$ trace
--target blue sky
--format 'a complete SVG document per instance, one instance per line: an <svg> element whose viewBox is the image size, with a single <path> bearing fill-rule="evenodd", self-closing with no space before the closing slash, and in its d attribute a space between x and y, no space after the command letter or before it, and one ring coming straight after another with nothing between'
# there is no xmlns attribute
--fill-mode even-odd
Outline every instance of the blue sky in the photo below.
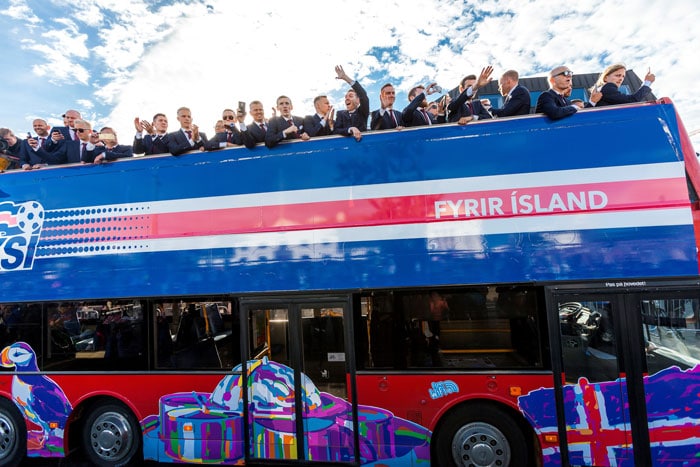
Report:
<svg viewBox="0 0 700 467"><path fill-rule="evenodd" d="M417 0L410 2L365 0L343 1L326 0L243 2L237 0L177 1L74 0L68 3L51 0L0 0L0 42L3 52L3 102L0 108L0 124L22 135L31 129L32 118L46 118L52 126L62 124L61 114L74 107L96 126L112 125L125 143L133 138L133 117L150 118L158 111L168 114L171 130L176 129L176 109L184 104L192 109L194 121L209 135L223 108L236 106L238 101L262 100L268 116L278 94L290 96L297 115L311 114L313 96L326 93L338 109L347 86L335 78L334 65L339 64L368 89L372 108L377 108L379 87L390 80L397 87L399 108L406 102L406 93L414 84L437 81L445 88L453 88L464 74L476 72L487 63L494 66L496 79L505 69L515 68L523 76L543 76L553 67L564 63L579 73L598 72L606 65L620 60L642 77L649 66L658 78L653 87L655 95L672 97L689 131L699 130L692 141L700 149L700 96L696 82L700 74L697 49L700 44L700 7L694 0L640 0L557 2L552 0L496 1Z"/></svg>

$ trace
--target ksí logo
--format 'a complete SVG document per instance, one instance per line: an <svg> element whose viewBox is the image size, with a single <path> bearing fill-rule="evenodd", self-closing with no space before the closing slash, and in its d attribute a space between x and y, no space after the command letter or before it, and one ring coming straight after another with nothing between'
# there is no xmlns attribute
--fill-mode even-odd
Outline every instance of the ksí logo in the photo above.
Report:
<svg viewBox="0 0 700 467"><path fill-rule="evenodd" d="M44 210L42 204L33 201L17 204L10 202L0 203L0 271L6 271L32 269L34 257L44 220Z"/></svg>

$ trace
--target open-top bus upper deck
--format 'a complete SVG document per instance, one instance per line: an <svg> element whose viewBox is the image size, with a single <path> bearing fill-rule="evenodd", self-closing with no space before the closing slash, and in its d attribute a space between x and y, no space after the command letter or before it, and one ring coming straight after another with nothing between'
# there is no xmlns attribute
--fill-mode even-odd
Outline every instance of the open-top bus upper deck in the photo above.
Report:
<svg viewBox="0 0 700 467"><path fill-rule="evenodd" d="M696 187L700 177L697 161L672 103L664 102L594 110L555 122L539 115L466 125L443 125L366 134L359 143L352 138L332 137L283 144L271 150L264 147L148 157L102 165L80 165L2 174L0 192L0 275L12 300L147 296L154 294L315 290L472 283L515 282L698 275L698 263L687 177Z"/></svg>

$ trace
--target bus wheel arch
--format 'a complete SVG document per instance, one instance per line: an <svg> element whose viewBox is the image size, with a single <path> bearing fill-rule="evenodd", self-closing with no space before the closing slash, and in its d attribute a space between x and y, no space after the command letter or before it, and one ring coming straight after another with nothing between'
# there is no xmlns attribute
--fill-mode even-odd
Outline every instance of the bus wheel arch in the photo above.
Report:
<svg viewBox="0 0 700 467"><path fill-rule="evenodd" d="M78 442L84 456L91 464L105 467L118 466L141 465L143 456L142 449L143 439L139 421L131 409L125 404L116 399L110 398L98 398L85 405L82 409L82 414L79 432L74 440Z"/></svg>
<svg viewBox="0 0 700 467"><path fill-rule="evenodd" d="M432 465L439 466L473 465L481 467L495 465L512 466L516 465L531 466L536 465L536 449L531 441L536 438L533 431L521 415L510 408L494 402L482 400L472 400L453 407L444 414L438 422L433 433L431 448Z"/></svg>
<svg viewBox="0 0 700 467"><path fill-rule="evenodd" d="M20 465L26 455L27 445L27 435L26 422L13 402L1 396L0 401L0 464L4 466L10 466L12 467Z"/></svg>

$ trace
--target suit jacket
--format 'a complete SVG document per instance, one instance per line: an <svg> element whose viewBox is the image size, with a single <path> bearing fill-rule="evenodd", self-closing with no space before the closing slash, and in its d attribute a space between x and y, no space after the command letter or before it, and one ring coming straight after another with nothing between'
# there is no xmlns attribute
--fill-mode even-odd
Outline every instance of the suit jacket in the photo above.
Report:
<svg viewBox="0 0 700 467"><path fill-rule="evenodd" d="M67 140L62 140L55 151L51 151L52 156L57 160L59 164L69 164L83 162L93 162L96 156L100 154L105 150L104 146L96 146L91 150L86 149L81 156L82 147L83 141Z"/></svg>
<svg viewBox="0 0 700 467"><path fill-rule="evenodd" d="M645 85L642 86L638 91L631 95L627 95L620 92L618 87L613 83L607 83L601 88L602 97L596 105L597 107L611 105L641 102L646 100L651 93L651 88Z"/></svg>
<svg viewBox="0 0 700 467"><path fill-rule="evenodd" d="M367 131L367 122L370 111L368 95L362 86L356 80L351 87L356 93L360 101L360 104L351 115L348 110L340 110L336 112L336 116L333 134L350 135L348 131L351 127L356 127L362 132Z"/></svg>
<svg viewBox="0 0 700 467"><path fill-rule="evenodd" d="M381 109L377 109L371 113L371 124L370 126L371 130L382 130L395 128L398 126L404 126L402 112L394 109L393 111L396 122L391 117L389 111L385 111L383 115L381 113Z"/></svg>
<svg viewBox="0 0 700 467"><path fill-rule="evenodd" d="M254 148L258 143L264 143L266 134L267 131L260 127L255 121L246 126L246 130L241 133L241 137L244 145L250 149Z"/></svg>
<svg viewBox="0 0 700 467"><path fill-rule="evenodd" d="M510 92L510 98L507 98L503 108L499 109L492 109L491 113L499 117L506 117L522 115L526 115L530 113L530 93L523 85L518 85Z"/></svg>
<svg viewBox="0 0 700 467"><path fill-rule="evenodd" d="M104 147L105 160L109 161L113 161L120 158L128 158L133 157L133 150L132 146L128 145L123 145L117 144L111 149ZM91 162L94 162L94 158L97 154L96 153Z"/></svg>
<svg viewBox="0 0 700 467"><path fill-rule="evenodd" d="M169 152L168 143L168 135L152 136L149 133L140 138L134 138L133 145L133 153L150 155L167 153Z"/></svg>
<svg viewBox="0 0 700 467"><path fill-rule="evenodd" d="M54 165L63 163L58 153L54 152L48 152L45 148L41 147L35 150L28 144L27 140L24 139L19 157L21 165L30 164L28 165L47 164ZM51 138L47 138L47 141Z"/></svg>
<svg viewBox="0 0 700 467"><path fill-rule="evenodd" d="M199 132L200 140L192 146L181 128L176 131L168 134L168 151L173 155L180 155L186 152L199 149L205 146L208 140L204 132Z"/></svg>
<svg viewBox="0 0 700 467"><path fill-rule="evenodd" d="M478 99L476 100L473 99L474 95L467 97L468 88L462 92L455 100L451 101L447 108L448 112L448 122L454 123L465 117L477 116L479 120L493 118L492 114L486 110Z"/></svg>
<svg viewBox="0 0 700 467"><path fill-rule="evenodd" d="M333 132L330 128L328 120L325 122L325 126L321 124L322 119L317 113L312 115L307 115L304 119L303 124L305 131L310 137L321 136L325 136L333 134Z"/></svg>
<svg viewBox="0 0 700 467"><path fill-rule="evenodd" d="M578 108L574 105L572 105L569 99L562 96L552 89L549 89L548 91L541 93L538 98L535 113L543 113L553 120L564 118L577 112Z"/></svg>
<svg viewBox="0 0 700 467"><path fill-rule="evenodd" d="M285 136L282 132L289 127L288 121L280 115L279 117L275 117L269 120L268 125L268 129L265 136L265 143L268 148L274 148L280 141L285 140L299 139L301 133L305 133L303 118L296 116L291 117L294 124L298 129L297 133Z"/></svg>
<svg viewBox="0 0 700 467"><path fill-rule="evenodd" d="M50 129L50 133L54 133L52 132L56 131L60 132L63 135L65 140L69 140L73 139L73 136L72 136L69 128L64 126L59 126L61 127L54 127Z"/></svg>
<svg viewBox="0 0 700 467"><path fill-rule="evenodd" d="M428 113L426 108L425 114L420 109L420 104L426 97L424 92L422 92L414 97L414 98L402 112L402 118L405 126L409 127L414 126L422 126L437 123L430 113ZM427 114L428 121L426 121L426 116L424 115Z"/></svg>
<svg viewBox="0 0 700 467"><path fill-rule="evenodd" d="M226 148L229 141L229 132L231 137L231 144L242 145L242 139L241 132L235 126L231 126L233 131L230 132L226 131L217 133L215 135L212 139L208 140L204 147L208 150L214 150Z"/></svg>

